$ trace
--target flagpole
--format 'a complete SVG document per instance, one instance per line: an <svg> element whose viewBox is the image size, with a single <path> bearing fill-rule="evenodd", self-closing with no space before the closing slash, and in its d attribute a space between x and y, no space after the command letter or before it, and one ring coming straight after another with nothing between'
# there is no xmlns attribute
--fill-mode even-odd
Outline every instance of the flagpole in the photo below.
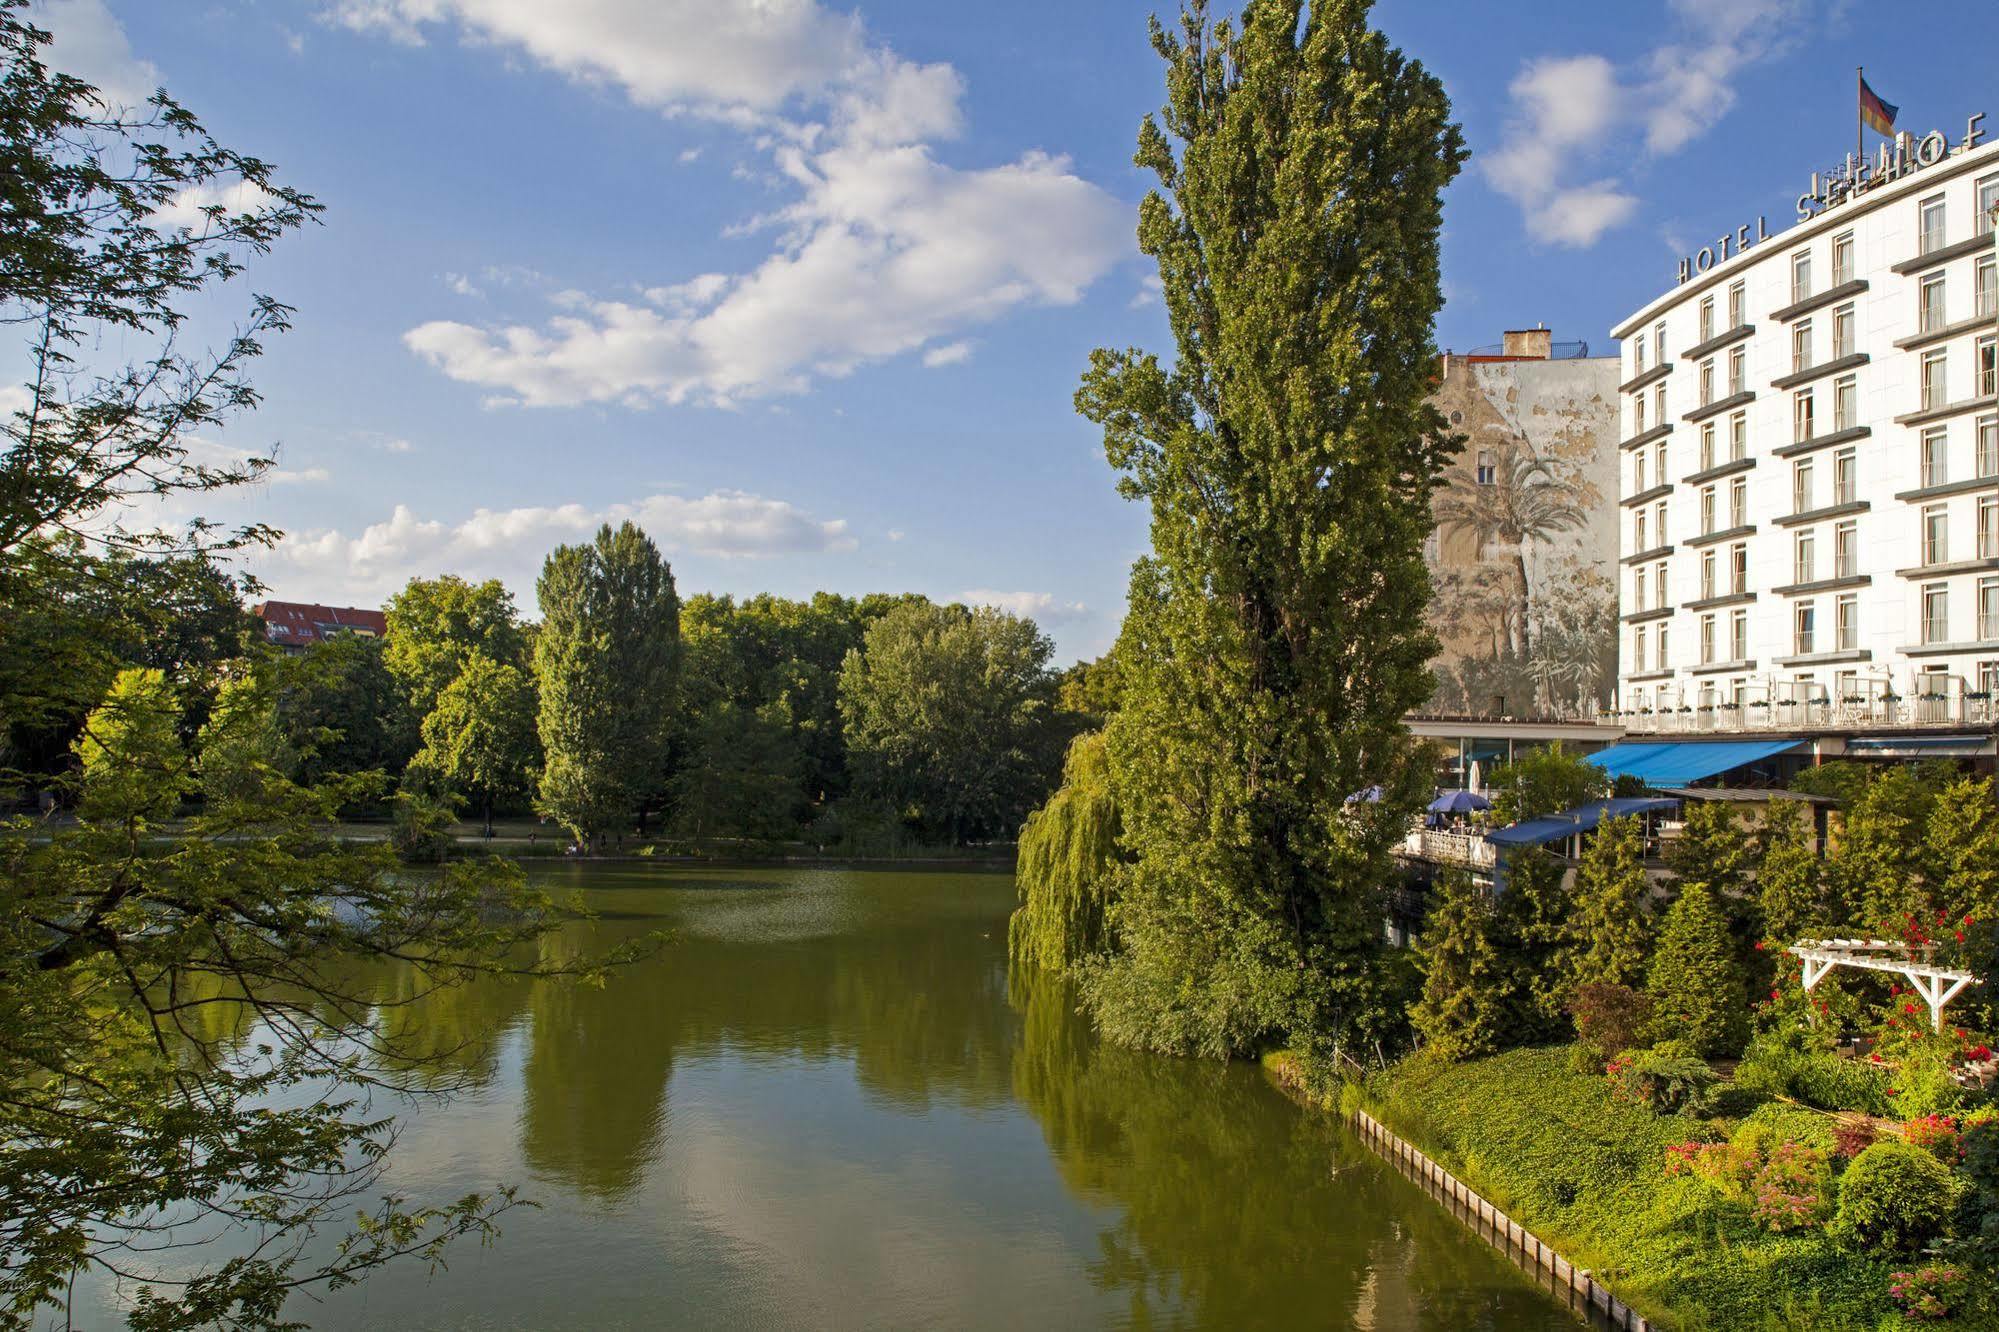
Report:
<svg viewBox="0 0 1999 1332"><path fill-rule="evenodd" d="M1862 108L1864 100L1864 67L1856 66L1856 171L1865 158L1864 141L1864 113Z"/></svg>

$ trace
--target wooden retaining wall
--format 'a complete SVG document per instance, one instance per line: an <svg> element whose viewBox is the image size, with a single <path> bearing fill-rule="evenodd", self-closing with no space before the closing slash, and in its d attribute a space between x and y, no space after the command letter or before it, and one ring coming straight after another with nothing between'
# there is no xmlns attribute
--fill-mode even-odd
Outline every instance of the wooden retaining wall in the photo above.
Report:
<svg viewBox="0 0 1999 1332"><path fill-rule="evenodd" d="M1365 1142L1506 1256L1535 1277L1536 1283L1561 1298L1570 1310L1588 1318L1594 1325L1622 1332L1663 1332L1618 1299L1586 1271L1578 1268L1419 1150L1389 1130L1365 1112L1354 1111L1353 1126Z"/></svg>

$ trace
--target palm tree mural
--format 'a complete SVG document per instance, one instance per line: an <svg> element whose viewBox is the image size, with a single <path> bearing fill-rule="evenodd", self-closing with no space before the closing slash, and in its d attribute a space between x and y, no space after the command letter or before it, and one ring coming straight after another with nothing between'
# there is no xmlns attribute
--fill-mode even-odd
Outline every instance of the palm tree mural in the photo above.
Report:
<svg viewBox="0 0 1999 1332"><path fill-rule="evenodd" d="M1474 542L1479 560L1507 558L1512 571L1511 609L1507 619L1507 649L1515 658L1525 658L1531 650L1531 592L1527 563L1527 545L1582 528L1587 522L1585 487L1535 453L1523 438L1511 434L1479 449L1463 451L1447 470L1432 510L1439 532L1445 536L1468 535Z"/></svg>

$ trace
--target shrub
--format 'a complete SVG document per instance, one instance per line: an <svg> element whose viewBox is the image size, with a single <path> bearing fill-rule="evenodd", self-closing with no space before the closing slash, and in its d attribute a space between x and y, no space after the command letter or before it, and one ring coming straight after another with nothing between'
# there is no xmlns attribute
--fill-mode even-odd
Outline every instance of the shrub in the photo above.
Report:
<svg viewBox="0 0 1999 1332"><path fill-rule="evenodd" d="M1601 982L1588 982L1577 987L1568 1006L1579 1037L1579 1049L1592 1065L1600 1066L1618 1052L1637 1046L1652 1013L1651 1001L1645 994L1625 985Z"/></svg>
<svg viewBox="0 0 1999 1332"><path fill-rule="evenodd" d="M1913 1272L1899 1271L1892 1274L1890 1294L1907 1318L1913 1321L1939 1321L1951 1318L1957 1311L1964 1292L1965 1272L1955 1267L1930 1265Z"/></svg>
<svg viewBox="0 0 1999 1332"><path fill-rule="evenodd" d="M1784 1143L1774 1148L1758 1170L1750 1186L1752 1214L1764 1228L1774 1232L1797 1230L1819 1223L1829 1209L1833 1181L1825 1154L1801 1143Z"/></svg>
<svg viewBox="0 0 1999 1332"><path fill-rule="evenodd" d="M1929 1150L1947 1165L1955 1165L1961 1154L1959 1121L1949 1116L1932 1114L1909 1120L1903 1127L1903 1139L1914 1145Z"/></svg>
<svg viewBox="0 0 1999 1332"><path fill-rule="evenodd" d="M1718 1078L1705 1061L1688 1053L1682 1043L1673 1042L1643 1051L1631 1052L1614 1061L1608 1071L1620 1096L1644 1105L1658 1113L1700 1114L1709 1108Z"/></svg>
<svg viewBox="0 0 1999 1332"><path fill-rule="evenodd" d="M1647 979L1647 992L1653 1001L1655 1029L1671 1032L1691 1042L1698 1054L1709 1057L1741 1052L1746 1031L1747 1003L1745 981L1727 919L1707 885L1699 880L1682 880L1679 897L1665 917Z"/></svg>
<svg viewBox="0 0 1999 1332"><path fill-rule="evenodd" d="M1752 1184L1763 1165L1763 1158L1754 1148L1729 1142L1710 1143L1688 1142L1669 1147L1666 1154L1666 1173L1670 1178L1688 1174L1700 1179L1730 1201L1744 1203L1749 1201Z"/></svg>
<svg viewBox="0 0 1999 1332"><path fill-rule="evenodd" d="M1852 1160L1877 1141L1878 1135L1871 1119L1857 1119L1840 1123L1834 1132L1834 1154L1842 1158Z"/></svg>
<svg viewBox="0 0 1999 1332"><path fill-rule="evenodd" d="M1872 1114L1887 1114L1894 1108L1896 1099L1887 1095L1889 1084L1886 1066L1841 1058L1827 1051L1808 1049L1774 1031L1757 1036L1751 1043L1734 1076L1738 1086L1770 1095L1790 1097L1818 1109L1860 1111Z"/></svg>
<svg viewBox="0 0 1999 1332"><path fill-rule="evenodd" d="M1878 1247L1907 1252L1916 1251L1941 1233L1952 1208L1953 1184L1949 1170L1929 1151L1902 1141L1882 1140L1865 1149L1846 1169L1840 1184L1838 1205L1830 1233L1841 1243L1851 1248Z"/></svg>
<svg viewBox="0 0 1999 1332"><path fill-rule="evenodd" d="M399 859L409 864L436 864L446 859L455 843L452 827L454 814L447 802L403 791L396 796L389 842Z"/></svg>
<svg viewBox="0 0 1999 1332"><path fill-rule="evenodd" d="M1835 1150L1837 1125L1833 1115L1780 1101L1770 1101L1758 1107L1742 1121L1730 1138L1732 1142L1752 1148L1767 1158L1777 1147L1788 1143L1799 1143L1830 1157Z"/></svg>

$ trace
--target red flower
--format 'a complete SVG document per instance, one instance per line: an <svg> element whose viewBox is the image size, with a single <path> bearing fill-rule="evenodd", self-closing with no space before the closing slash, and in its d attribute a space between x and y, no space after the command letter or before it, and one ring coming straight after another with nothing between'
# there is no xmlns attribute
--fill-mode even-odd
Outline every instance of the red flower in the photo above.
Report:
<svg viewBox="0 0 1999 1332"><path fill-rule="evenodd" d="M1956 941L1961 943L1965 941L1965 934L1961 929L1954 932L1955 934Z"/></svg>
<svg viewBox="0 0 1999 1332"><path fill-rule="evenodd" d="M1764 941L1759 940L1753 946L1755 951L1764 951L1766 946Z"/></svg>
<svg viewBox="0 0 1999 1332"><path fill-rule="evenodd" d="M1917 1006L1913 1003L1906 1003L1903 1010L1907 1014L1914 1014L1918 1011Z"/></svg>

